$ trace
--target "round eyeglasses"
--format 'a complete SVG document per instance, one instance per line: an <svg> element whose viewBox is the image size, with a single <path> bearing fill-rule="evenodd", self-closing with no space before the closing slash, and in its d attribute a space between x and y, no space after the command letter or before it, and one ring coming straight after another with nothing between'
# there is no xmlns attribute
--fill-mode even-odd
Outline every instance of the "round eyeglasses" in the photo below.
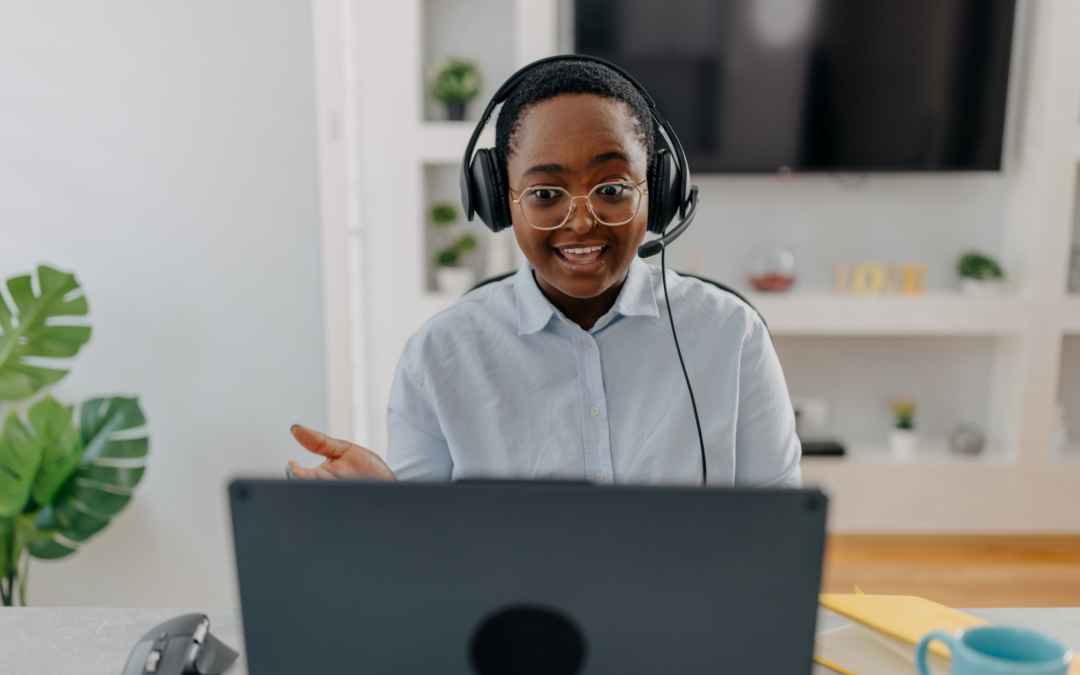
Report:
<svg viewBox="0 0 1080 675"><path fill-rule="evenodd" d="M518 204L525 220L532 227L541 230L553 230L562 227L570 218L577 200L585 200L589 212L596 221L606 226L617 226L629 223L637 214L641 204L643 195L647 195L646 181L636 184L630 181L613 181L598 184L585 196L573 196L563 188L551 186L536 186L525 189L519 198L511 189L512 201Z"/></svg>

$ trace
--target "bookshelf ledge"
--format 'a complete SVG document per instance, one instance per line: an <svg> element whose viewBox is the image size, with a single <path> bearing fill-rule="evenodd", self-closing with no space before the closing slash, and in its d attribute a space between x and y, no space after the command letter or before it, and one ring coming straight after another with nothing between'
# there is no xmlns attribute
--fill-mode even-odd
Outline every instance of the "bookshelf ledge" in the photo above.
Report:
<svg viewBox="0 0 1080 675"><path fill-rule="evenodd" d="M882 297L874 298L829 294L796 294L781 296L754 293L746 295L764 317L774 335L863 335L867 336L912 335L995 335L1023 333L1029 324L1029 304L1016 297L974 298L958 294L933 294L916 297Z"/></svg>
<svg viewBox="0 0 1080 675"><path fill-rule="evenodd" d="M1016 462L1014 456L1005 452L991 448L977 455L966 456L953 453L941 442L926 442L915 457L909 460L899 460L892 457L885 445L861 444L847 444L847 455L840 457L817 456L803 457L802 461L825 464L832 463L883 464L894 465L954 465L959 466L982 465L1010 465Z"/></svg>

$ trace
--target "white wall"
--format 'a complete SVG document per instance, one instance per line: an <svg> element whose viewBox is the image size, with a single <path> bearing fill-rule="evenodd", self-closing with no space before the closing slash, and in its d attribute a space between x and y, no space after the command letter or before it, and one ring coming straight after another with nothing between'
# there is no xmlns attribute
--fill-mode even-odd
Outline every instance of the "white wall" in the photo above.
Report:
<svg viewBox="0 0 1080 675"><path fill-rule="evenodd" d="M44 262L74 270L88 293L95 334L55 393L67 402L102 393L138 393L149 420L151 448L148 471L130 507L75 556L55 563L33 562L28 597L33 605L228 607L237 604L225 488L228 478L240 474L280 474L287 459L298 455L287 429L292 422L326 424L310 7L307 0L94 0L5 0L0 6L0 276L8 277Z"/></svg>

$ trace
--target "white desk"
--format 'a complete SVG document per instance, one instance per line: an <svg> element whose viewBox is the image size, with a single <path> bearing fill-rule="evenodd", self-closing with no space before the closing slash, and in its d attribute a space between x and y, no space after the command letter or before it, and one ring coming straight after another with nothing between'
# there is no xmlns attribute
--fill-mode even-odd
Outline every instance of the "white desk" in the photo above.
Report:
<svg viewBox="0 0 1080 675"><path fill-rule="evenodd" d="M144 633L168 618L198 610L97 608L0 608L0 675L119 675L133 646ZM1020 625L1049 633L1074 649L1080 646L1080 608L1056 609L973 609L964 611L993 623ZM239 610L207 610L213 633L227 644L241 651L241 657L227 675L247 675ZM845 620L824 609L819 615L818 630L841 626ZM827 668L815 667L815 675L831 673Z"/></svg>

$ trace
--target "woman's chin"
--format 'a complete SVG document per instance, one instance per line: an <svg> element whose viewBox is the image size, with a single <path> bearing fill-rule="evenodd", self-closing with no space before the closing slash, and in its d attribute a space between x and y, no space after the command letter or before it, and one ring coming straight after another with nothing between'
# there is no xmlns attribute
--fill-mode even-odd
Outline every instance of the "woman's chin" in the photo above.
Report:
<svg viewBox="0 0 1080 675"><path fill-rule="evenodd" d="M544 277L548 283L561 293L566 296L583 300L600 296L618 282L618 276L610 274L610 270L606 264L602 266L595 272L590 274L567 272L561 265L555 264Z"/></svg>

